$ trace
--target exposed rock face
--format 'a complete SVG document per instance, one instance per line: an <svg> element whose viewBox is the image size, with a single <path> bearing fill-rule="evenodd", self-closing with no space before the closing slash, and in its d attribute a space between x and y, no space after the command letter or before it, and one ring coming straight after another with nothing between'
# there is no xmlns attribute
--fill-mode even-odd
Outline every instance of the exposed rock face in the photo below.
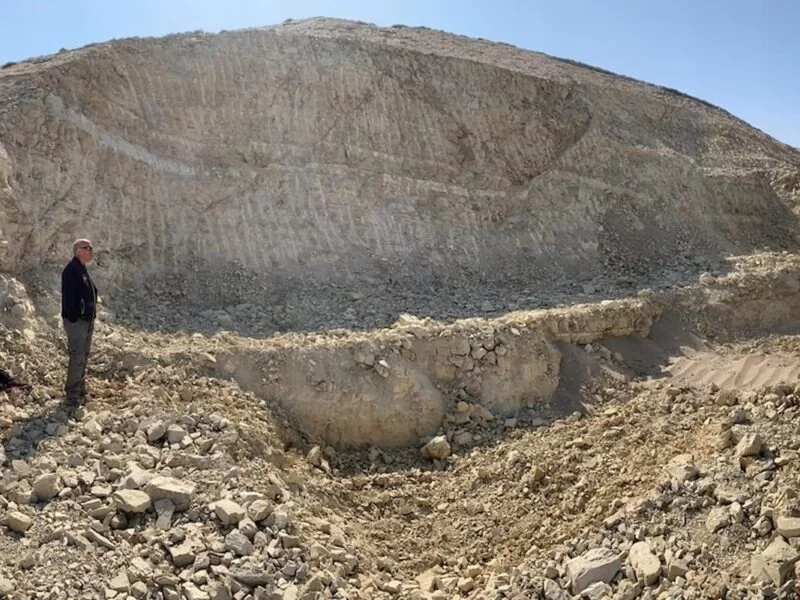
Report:
<svg viewBox="0 0 800 600"><path fill-rule="evenodd" d="M64 260L72 238L83 234L98 240L97 272L106 293L137 288L142 279L170 282L172 298L193 309L220 308L244 302L302 304L303 290L390 285L426 296L433 290L474 290L476 285L493 285L493 290L571 291L573 284L602 276L639 275L656 278L690 255L699 273L726 253L796 246L792 206L798 199L800 154L720 110L673 92L538 54L422 29L380 28L338 21L314 20L265 29L112 42L0 69L0 211L7 248L2 263L15 272ZM314 316L313 306L295 319Z"/></svg>

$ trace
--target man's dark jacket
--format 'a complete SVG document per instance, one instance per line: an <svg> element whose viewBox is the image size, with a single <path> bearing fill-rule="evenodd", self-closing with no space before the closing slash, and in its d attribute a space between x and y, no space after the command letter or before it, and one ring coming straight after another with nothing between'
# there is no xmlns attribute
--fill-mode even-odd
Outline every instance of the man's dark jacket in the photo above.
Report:
<svg viewBox="0 0 800 600"><path fill-rule="evenodd" d="M97 290L85 266L76 256L67 265L62 272L61 286L62 300L62 317L71 322L75 322L81 319L85 321L93 321L96 315L96 308Z"/></svg>

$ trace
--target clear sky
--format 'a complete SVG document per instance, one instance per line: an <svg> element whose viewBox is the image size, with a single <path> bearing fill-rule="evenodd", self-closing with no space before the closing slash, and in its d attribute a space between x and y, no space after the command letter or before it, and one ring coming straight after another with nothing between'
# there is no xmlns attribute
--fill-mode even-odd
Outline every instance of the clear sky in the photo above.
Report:
<svg viewBox="0 0 800 600"><path fill-rule="evenodd" d="M321 0L0 0L0 64L120 37L153 36L200 29L208 32L277 24L285 19L324 16L356 19L382 25L400 24L425 26L475 37L481 37L580 61L643 80L681 90L722 107L773 136L791 145L800 146L800 0Z"/></svg>

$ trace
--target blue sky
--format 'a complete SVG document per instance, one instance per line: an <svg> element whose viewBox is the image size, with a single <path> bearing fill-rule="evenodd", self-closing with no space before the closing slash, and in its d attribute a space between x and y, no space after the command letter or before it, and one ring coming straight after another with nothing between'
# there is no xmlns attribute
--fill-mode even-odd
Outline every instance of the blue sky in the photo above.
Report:
<svg viewBox="0 0 800 600"><path fill-rule="evenodd" d="M287 19L326 16L363 20L381 25L421 25L475 37L481 37L580 61L657 84L672 87L716 104L790 145L800 146L800 0L472 0L415 0L395 1L365 0L295 0L291 1L247 0L0 0L0 64L119 37L154 36L201 29L209 32L275 24Z"/></svg>

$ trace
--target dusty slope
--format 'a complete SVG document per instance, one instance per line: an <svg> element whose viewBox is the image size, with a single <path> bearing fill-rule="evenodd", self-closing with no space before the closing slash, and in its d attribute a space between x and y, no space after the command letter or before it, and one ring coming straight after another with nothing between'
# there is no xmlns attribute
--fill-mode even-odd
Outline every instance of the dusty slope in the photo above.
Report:
<svg viewBox="0 0 800 600"><path fill-rule="evenodd" d="M262 316L249 334L281 330L386 325L401 311L450 318L570 301L577 292L606 297L630 292L631 282L659 285L692 280L703 271L720 266L726 253L795 247L800 154L720 110L677 93L530 52L423 29L388 28L328 20L311 20L267 29L112 42L0 69L0 202L8 268L32 280L31 267L60 261L77 233L98 241L98 273L118 312L145 325L169 324L203 329L235 327L238 314ZM226 309L226 314L195 315L202 309Z"/></svg>
<svg viewBox="0 0 800 600"><path fill-rule="evenodd" d="M340 452L314 445L275 404L261 401L232 381L212 376L214 359L240 345L243 349L265 343L226 335L210 337L139 332L99 322L92 381L93 399L85 409L70 413L59 404L61 359L55 334L30 321L20 330L0 330L0 360L15 373L25 373L37 383L31 398L0 397L4 463L0 488L0 592L15 598L186 598L190 599L259 598L571 598L585 585L571 562L608 548L612 571L590 570L589 598L795 598L794 568L800 531L796 490L798 485L797 379L762 386L737 365L753 352L794 357L795 373L800 361L797 337L776 336L722 345L690 335L670 340L680 323L667 321L646 338L611 336L589 345L562 343L563 353L605 375L581 379L582 416L554 399L502 418L471 400L451 403L440 430L450 442L450 455L427 461L418 449L377 448ZM669 374L669 355L744 376L744 384L725 390ZM188 506L154 505L161 488L149 482L158 475L190 487ZM781 279L775 257L764 256L762 273L740 275L739 291L757 281L774 302L779 293L765 282ZM790 540L776 571L761 572L758 558L768 545ZM335 333L324 336L296 337L284 352L299 348L342 337ZM724 309L747 318L746 291ZM564 368L561 385L578 374Z"/></svg>

